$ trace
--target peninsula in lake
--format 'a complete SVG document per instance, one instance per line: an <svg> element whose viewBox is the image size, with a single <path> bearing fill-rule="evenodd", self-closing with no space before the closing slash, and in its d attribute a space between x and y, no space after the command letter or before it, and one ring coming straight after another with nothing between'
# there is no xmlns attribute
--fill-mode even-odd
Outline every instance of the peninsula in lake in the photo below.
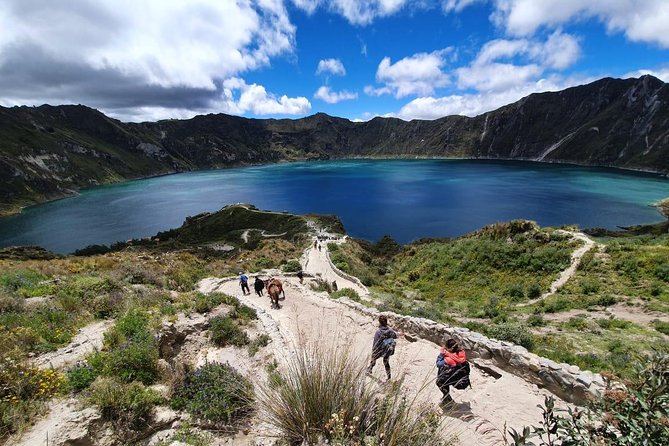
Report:
<svg viewBox="0 0 669 446"><path fill-rule="evenodd" d="M187 120L165 120L156 122L126 123L113 119L94 109L81 105L0 108L0 214L11 214L26 206L70 195L81 188L139 178L187 171L294 160L358 158L438 158L507 159L613 167L664 173L669 172L669 87L659 79L648 75L639 78L621 79L605 78L589 84L554 92L532 94L514 103L476 117L450 116L430 121L378 117L366 122L354 122L320 113L301 119L252 119L222 114L203 115Z"/></svg>

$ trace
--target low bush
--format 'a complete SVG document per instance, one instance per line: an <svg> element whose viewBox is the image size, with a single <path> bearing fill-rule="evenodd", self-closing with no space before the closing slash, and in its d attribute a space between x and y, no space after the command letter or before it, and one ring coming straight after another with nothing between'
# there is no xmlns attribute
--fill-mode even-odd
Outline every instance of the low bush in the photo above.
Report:
<svg viewBox="0 0 669 446"><path fill-rule="evenodd" d="M520 446L539 444L545 446L572 445L631 446L642 445L669 445L669 391L669 355L657 352L650 357L637 358L634 376L630 379L624 381L624 387L618 386L614 388L609 385L600 397L592 399L585 408L577 408L561 411L555 409L554 397L547 397L543 411L543 422L537 426L526 426L521 433L510 429L511 445ZM539 443L532 442L537 438Z"/></svg>
<svg viewBox="0 0 669 446"><path fill-rule="evenodd" d="M199 313L205 313L209 312L216 307L224 303L229 305L237 303L238 301L230 296L222 293L211 293L205 294L197 292L194 297L192 306L193 310Z"/></svg>
<svg viewBox="0 0 669 446"><path fill-rule="evenodd" d="M223 347L230 345L241 347L249 344L250 341L247 334L241 328L235 320L228 316L220 316L213 318L209 321L210 325L209 329L211 341L218 346Z"/></svg>
<svg viewBox="0 0 669 446"><path fill-rule="evenodd" d="M349 288L343 288L336 291L330 293L330 297L334 299L338 299L338 298L346 296L353 300L358 301L360 300L360 296L356 290Z"/></svg>
<svg viewBox="0 0 669 446"><path fill-rule="evenodd" d="M528 288L527 295L527 297L531 299L535 299L540 297L542 293L542 289L540 285L536 283L532 283Z"/></svg>
<svg viewBox="0 0 669 446"><path fill-rule="evenodd" d="M527 325L531 327L541 327L547 325L547 323L541 315L539 315L533 314L528 317L526 321Z"/></svg>
<svg viewBox="0 0 669 446"><path fill-rule="evenodd" d="M28 424L31 418L38 413L43 406L43 402L65 390L65 378L60 372L50 369L40 369L31 365L23 358L15 352L0 355L0 440L13 433L19 431Z"/></svg>
<svg viewBox="0 0 669 446"><path fill-rule="evenodd" d="M152 408L164 400L157 392L147 388L139 382L133 382L128 384L120 382L113 378L105 377L99 377L90 385L86 399L90 403L98 406L104 418L113 422L120 428L138 429L146 427L150 419Z"/></svg>
<svg viewBox="0 0 669 446"><path fill-rule="evenodd" d="M124 382L140 381L144 384L152 384L159 378L158 364L159 354L157 341L150 328L150 318L147 312L140 309L130 309L117 321L115 325L104 334L104 350L92 354L87 358L87 362L97 374L115 377Z"/></svg>
<svg viewBox="0 0 669 446"><path fill-rule="evenodd" d="M259 349L268 345L271 339L267 334L261 334L256 337L248 346L248 350L249 356L253 356L257 353Z"/></svg>
<svg viewBox="0 0 669 446"><path fill-rule="evenodd" d="M630 321L618 319L606 319L602 318L595 321L601 328L608 329L623 329L627 328L632 324Z"/></svg>
<svg viewBox="0 0 669 446"><path fill-rule="evenodd" d="M67 370L66 375L69 388L75 392L81 391L89 387L94 382L98 375L98 372L86 362L79 363Z"/></svg>
<svg viewBox="0 0 669 446"><path fill-rule="evenodd" d="M524 325L519 323L503 323L496 325L492 325L485 330L485 334L495 339L502 341L507 341L524 347L530 350L533 348L534 344L533 336L529 329Z"/></svg>
<svg viewBox="0 0 669 446"><path fill-rule="evenodd" d="M229 316L243 324L244 324L252 320L257 320L257 311L241 303L237 302L233 309L230 313Z"/></svg>
<svg viewBox="0 0 669 446"><path fill-rule="evenodd" d="M596 279L586 278L580 281L581 289L584 294L593 294L599 291L601 287L601 283Z"/></svg>
<svg viewBox="0 0 669 446"><path fill-rule="evenodd" d="M229 424L249 416L253 411L253 405L255 397L253 386L251 382L228 364L209 363L197 369L186 371L183 381L176 384L171 401L171 405L174 409L187 411L197 418L207 420L214 423Z"/></svg>
<svg viewBox="0 0 669 446"><path fill-rule="evenodd" d="M328 281L324 280L320 278L315 278L310 284L310 286L313 291L322 292L324 291L328 293L332 293L333 291L331 283Z"/></svg>
<svg viewBox="0 0 669 446"><path fill-rule="evenodd" d="M301 265L299 261L294 259L292 259L285 263L282 267L282 271L289 273L293 272L297 272L301 270L302 269Z"/></svg>
<svg viewBox="0 0 669 446"><path fill-rule="evenodd" d="M653 323L654 329L666 335L669 335L669 322L666 322L658 320L654 320Z"/></svg>

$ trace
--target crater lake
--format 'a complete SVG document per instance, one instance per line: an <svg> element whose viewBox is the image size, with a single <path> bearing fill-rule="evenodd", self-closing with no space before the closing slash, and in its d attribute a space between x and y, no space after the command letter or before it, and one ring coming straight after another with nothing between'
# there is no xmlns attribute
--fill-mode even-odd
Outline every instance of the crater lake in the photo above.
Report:
<svg viewBox="0 0 669 446"><path fill-rule="evenodd" d="M336 214L341 218L349 235L375 241L386 233L402 244L423 237L451 237L461 235L491 223L516 219L534 220L543 226L577 225L582 228L597 227L608 228L658 222L663 218L652 204L669 196L669 179L658 175L629 172L619 170L538 163L466 160L342 160L289 163L184 173L133 181L83 190L76 196L27 208L19 215L0 219L0 246L37 245L63 254L93 244L105 244L154 235L160 231L180 226L187 216L214 211L233 203L251 203L261 209L299 213Z"/></svg>

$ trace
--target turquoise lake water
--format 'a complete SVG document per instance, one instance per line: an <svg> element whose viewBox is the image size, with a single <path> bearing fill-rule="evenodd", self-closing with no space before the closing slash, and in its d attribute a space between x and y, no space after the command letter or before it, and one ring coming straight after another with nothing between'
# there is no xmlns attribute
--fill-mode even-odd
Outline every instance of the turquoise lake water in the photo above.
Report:
<svg viewBox="0 0 669 446"><path fill-rule="evenodd" d="M519 218L535 220L543 227L577 223L581 228L596 227L610 228L661 221L662 217L650 204L669 196L669 180L663 177L612 170L522 162L499 162L460 160L355 160L281 164L179 174L84 190L78 196L29 208L20 215L0 220L0 246L35 244L57 252L66 253L91 244L107 244L122 240L153 235L162 230L180 226L186 217L207 211L215 211L228 204L242 202L251 203L262 209L303 213L338 214L350 235L375 241L387 233L403 244L422 237L458 236L491 223Z"/></svg>

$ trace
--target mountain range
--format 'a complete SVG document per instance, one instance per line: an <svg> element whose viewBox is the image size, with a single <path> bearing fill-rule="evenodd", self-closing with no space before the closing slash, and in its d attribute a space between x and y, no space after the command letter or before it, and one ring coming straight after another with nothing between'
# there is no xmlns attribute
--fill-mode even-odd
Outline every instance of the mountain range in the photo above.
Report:
<svg viewBox="0 0 669 446"><path fill-rule="evenodd" d="M291 160L358 158L452 158L527 160L634 169L669 174L669 86L658 78L647 75L640 78L622 79L604 78L589 84L558 91L532 94L514 103L475 117L449 116L434 120L404 120L378 117L366 122L354 122L320 113L300 119L252 119L222 114L201 115L187 120L165 120L156 122L126 123L113 119L94 109L81 105L0 107L0 214L10 214L25 206L73 194L81 188L138 178L179 172Z"/></svg>

